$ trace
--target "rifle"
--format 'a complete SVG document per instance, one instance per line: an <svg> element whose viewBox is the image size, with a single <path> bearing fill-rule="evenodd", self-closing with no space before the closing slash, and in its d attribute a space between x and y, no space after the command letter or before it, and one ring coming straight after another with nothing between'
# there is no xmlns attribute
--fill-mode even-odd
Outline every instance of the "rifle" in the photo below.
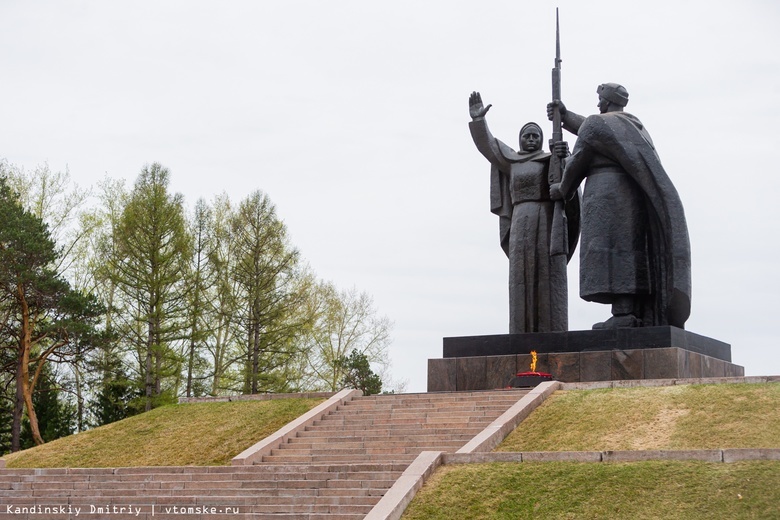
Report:
<svg viewBox="0 0 780 520"><path fill-rule="evenodd" d="M554 205L550 244L550 255L569 254L568 240L568 225L564 207L564 201L558 200ZM555 105L553 109L553 126L552 137L549 141L551 156L549 166L548 180L550 184L561 182L564 165L562 159L555 154L554 145L563 141L562 122L559 106ZM556 53L554 65L552 72L552 102L561 101L561 64L558 10L556 7Z"/></svg>

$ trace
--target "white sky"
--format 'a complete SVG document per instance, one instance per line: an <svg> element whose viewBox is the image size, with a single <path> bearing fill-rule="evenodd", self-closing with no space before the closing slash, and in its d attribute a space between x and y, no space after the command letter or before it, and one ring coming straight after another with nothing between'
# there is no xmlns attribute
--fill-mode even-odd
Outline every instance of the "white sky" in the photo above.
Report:
<svg viewBox="0 0 780 520"><path fill-rule="evenodd" d="M693 309L687 330L732 343L732 359L751 375L780 374L780 346L777 341L779 224L776 211L779 185L774 154L780 140L780 5L775 0L618 2L614 1L316 1L29 1L5 0L0 4L0 94L0 157L28 169L45 162L55 171L68 167L74 181L87 188L106 175L133 183L144 163L160 162L172 171L172 190L183 193L190 207L225 190L236 202L257 188L269 193L295 244L320 278L371 293L379 311L395 321L391 351L394 378L408 381L407 391L425 391L428 359L442 356L442 337L508 332L507 260L499 246L497 218L489 212L489 165L473 146L468 130L468 94L477 89L493 107L487 117L494 134L512 146L523 123L535 119L550 133L545 113L554 54L554 11L560 6L563 62L563 99L569 108L584 115L596 112L596 84L621 82L631 94L627 110L643 120L682 199L688 221L693 260ZM570 263L570 330L586 329L609 316L609 307L579 301L577 260Z"/></svg>

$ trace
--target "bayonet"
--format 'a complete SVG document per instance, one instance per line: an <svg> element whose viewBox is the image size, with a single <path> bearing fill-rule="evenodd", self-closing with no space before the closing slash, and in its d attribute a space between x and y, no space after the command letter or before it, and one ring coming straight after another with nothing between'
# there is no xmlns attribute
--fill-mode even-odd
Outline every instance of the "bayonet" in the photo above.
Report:
<svg viewBox="0 0 780 520"><path fill-rule="evenodd" d="M554 64L552 71L552 102L560 102L561 98L561 66L560 35L558 9L556 7L556 52ZM553 130L551 144L562 141L563 139L560 109L557 104L554 106L553 119Z"/></svg>
<svg viewBox="0 0 780 520"><path fill-rule="evenodd" d="M563 141L562 123L560 109L558 105L561 99L561 66L560 37L558 10L556 7L556 52L552 76L553 126L552 135L549 143L551 155L549 166L548 181L552 184L561 182L563 167L563 160L555 154L555 144ZM553 213L553 220L551 234L550 255L569 254L568 237L568 226L563 201L556 201Z"/></svg>

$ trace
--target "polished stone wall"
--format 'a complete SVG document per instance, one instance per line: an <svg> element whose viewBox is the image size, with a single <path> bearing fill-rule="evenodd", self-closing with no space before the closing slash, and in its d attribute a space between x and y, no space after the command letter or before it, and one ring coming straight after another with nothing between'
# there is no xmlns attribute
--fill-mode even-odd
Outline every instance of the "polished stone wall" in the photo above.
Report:
<svg viewBox="0 0 780 520"><path fill-rule="evenodd" d="M538 353L536 371L551 373L555 379L562 382L583 382L640 379L673 379L711 377L731 377L744 376L744 368L725 360L677 347L575 352L554 352ZM428 392L496 389L506 387L516 373L530 370L531 354L509 354L490 356L447 357L440 359L428 359Z"/></svg>

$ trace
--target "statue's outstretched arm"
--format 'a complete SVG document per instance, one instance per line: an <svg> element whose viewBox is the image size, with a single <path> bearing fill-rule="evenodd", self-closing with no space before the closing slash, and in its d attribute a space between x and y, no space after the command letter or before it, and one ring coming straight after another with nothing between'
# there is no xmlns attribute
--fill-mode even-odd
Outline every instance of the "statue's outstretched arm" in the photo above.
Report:
<svg viewBox="0 0 780 520"><path fill-rule="evenodd" d="M472 92L469 99L469 109L472 120L469 124L472 137L477 148L489 162L503 168L509 166L500 152L497 139L491 134L484 116L492 105L484 106L482 102L481 95L477 92Z"/></svg>
<svg viewBox="0 0 780 520"><path fill-rule="evenodd" d="M560 110L562 127L574 135L577 135L580 127L584 121L585 117L568 110L562 101L558 100L547 104L547 115L549 120L553 121L553 112L556 105Z"/></svg>
<svg viewBox="0 0 780 520"><path fill-rule="evenodd" d="M578 135L579 129L586 117L572 112L568 110L562 118L562 127L574 135Z"/></svg>

